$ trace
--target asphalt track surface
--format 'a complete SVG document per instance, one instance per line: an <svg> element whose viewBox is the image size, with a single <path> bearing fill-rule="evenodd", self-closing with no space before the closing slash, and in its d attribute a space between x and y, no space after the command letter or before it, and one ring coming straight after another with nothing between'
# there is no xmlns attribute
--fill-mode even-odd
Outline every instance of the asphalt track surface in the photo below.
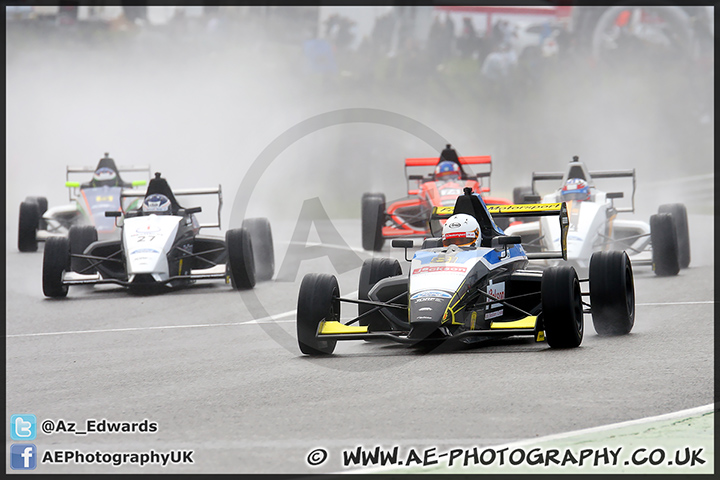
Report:
<svg viewBox="0 0 720 480"><path fill-rule="evenodd" d="M67 300L44 299L41 287L42 252L23 254L17 253L14 227L6 234L6 418L19 413L34 414L39 420L74 422L84 431L89 419L113 422L157 422L156 433L39 433L34 442L40 454L61 450L104 453L192 451L192 464L167 465L40 464L35 473L317 473L349 471L342 464L343 452L361 447L435 448L439 451L504 444L659 415L707 405L714 401L714 300L713 215L690 215L693 262L676 277L656 277L647 267L634 269L638 311L632 334L615 338L598 337L586 316L586 333L580 349L556 350L524 338L496 342L471 349L424 353L394 343L339 342L333 356L318 359L301 355L295 339L295 311L300 280L308 271L337 272L342 295L352 296L357 289L360 262L369 256L359 248L359 220L337 220L334 224L351 249L327 248L319 252L333 255L302 261L295 275L258 284L252 294L236 292L222 282L205 282L188 289L149 296L132 295L118 286L71 287ZM293 225L273 224L277 272L283 269ZM319 466L309 466L307 458L318 448L327 450L327 459ZM402 258L402 252L386 247L382 254ZM354 307L343 307L343 316L353 315ZM15 443L6 432L7 449Z"/></svg>

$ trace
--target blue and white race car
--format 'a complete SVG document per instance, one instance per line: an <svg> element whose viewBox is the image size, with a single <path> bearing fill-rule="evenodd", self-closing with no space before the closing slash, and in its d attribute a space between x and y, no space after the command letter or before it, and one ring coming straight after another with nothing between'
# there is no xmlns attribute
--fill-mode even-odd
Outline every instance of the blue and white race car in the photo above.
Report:
<svg viewBox="0 0 720 480"><path fill-rule="evenodd" d="M384 338L411 345L423 345L449 341L471 342L483 339L521 335L533 336L538 341L546 341L551 348L572 348L581 345L584 332L584 314L591 314L595 330L602 335L620 335L629 333L634 325L635 305L633 273L627 254L621 251L593 253L588 279L580 279L572 265L558 265L541 270L529 268L531 261L552 258L567 259L566 241L569 222L566 203L486 206L481 197L467 188L452 207L435 207L431 219L431 232L435 237L425 239L421 248L415 252L406 275L396 259L375 257L365 261L360 272L358 299L342 298L335 275L316 273L305 275L300 286L297 311L297 338L301 352L308 355L324 355L334 352L337 341ZM560 250L553 252L525 253L519 236L505 236L492 217L559 216L558 228L562 232ZM358 304L358 316L347 320L341 317L341 304L345 302ZM477 226L475 234L453 233L452 228L462 229L462 221ZM393 246L407 249L412 246L412 240L393 240ZM444 218L442 238L437 227ZM581 290L582 283L589 283L588 293Z"/></svg>

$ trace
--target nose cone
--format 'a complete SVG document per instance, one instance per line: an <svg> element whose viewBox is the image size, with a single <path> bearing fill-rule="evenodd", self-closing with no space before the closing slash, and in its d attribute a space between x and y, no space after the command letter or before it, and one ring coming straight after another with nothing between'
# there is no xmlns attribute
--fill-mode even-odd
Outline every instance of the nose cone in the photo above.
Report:
<svg viewBox="0 0 720 480"><path fill-rule="evenodd" d="M442 324L442 320L446 309L451 298L450 294L443 292L421 292L412 296L410 300L410 312L409 319L412 329L409 337L420 338L426 338L438 329Z"/></svg>

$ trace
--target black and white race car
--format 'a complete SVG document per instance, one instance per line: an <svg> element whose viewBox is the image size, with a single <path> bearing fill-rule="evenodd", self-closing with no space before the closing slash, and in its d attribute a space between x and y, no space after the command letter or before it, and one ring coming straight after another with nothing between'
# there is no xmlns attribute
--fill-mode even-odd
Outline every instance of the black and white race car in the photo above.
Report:
<svg viewBox="0 0 720 480"><path fill-rule="evenodd" d="M588 278L580 279L572 265L558 265L541 270L529 268L532 260L567 257L566 237L569 228L566 203L523 205L485 205L481 196L467 188L452 207L435 207L430 224L434 238L425 239L420 250L415 252L406 275L396 259L374 257L365 261L361 269L357 299L342 297L336 276L330 274L310 273L303 278L299 291L297 309L297 338L301 352L308 355L332 354L338 340L351 340L384 338L411 345L424 345L457 340L467 343L481 339L526 335L547 343L551 348L572 348L581 345L584 332L584 314L591 314L596 333L603 335L621 335L629 333L634 326L635 298L632 268L626 252L618 251L592 253ZM526 253L520 244L522 238L503 234L492 217L520 217L525 216L555 216L561 235L560 249L555 252ZM435 227L443 220L452 228L451 218L457 214L474 217L479 225L479 241L471 246L444 245ZM341 306L344 302L357 304L359 316L349 319L342 319ZM408 249L414 241L395 239L392 246ZM589 284L588 292L580 290L583 283Z"/></svg>
<svg viewBox="0 0 720 480"><path fill-rule="evenodd" d="M241 227L228 230L224 238L200 234L201 228L220 227L220 211L222 204L222 188L171 190L167 181L157 172L144 193L141 209L126 211L107 211L106 216L114 217L121 232L120 239L99 241L93 225L72 226L69 236L54 236L47 239L44 250L42 280L44 294L49 297L66 297L70 285L118 284L137 292L156 292L161 286L176 287L189 285L198 280L220 279L238 289L254 288L257 280L270 280L274 269L274 254L270 224L266 218L246 219ZM200 224L194 214L201 212L201 207L183 208L175 196L217 194L218 202L218 223ZM263 255L257 255L255 250L263 251Z"/></svg>

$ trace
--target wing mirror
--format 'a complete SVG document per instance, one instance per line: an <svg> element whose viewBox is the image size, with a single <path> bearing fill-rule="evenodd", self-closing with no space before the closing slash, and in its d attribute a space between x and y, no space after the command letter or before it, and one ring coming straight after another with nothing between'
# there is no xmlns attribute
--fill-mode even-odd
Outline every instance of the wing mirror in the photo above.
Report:
<svg viewBox="0 0 720 480"><path fill-rule="evenodd" d="M115 217L115 226L118 227L122 227L124 223L123 216L122 212L118 211L106 211L105 214L106 217Z"/></svg>
<svg viewBox="0 0 720 480"><path fill-rule="evenodd" d="M491 239L491 245L495 250L500 252L504 250L506 255L507 249L507 245L521 244L522 240L521 236L516 235L512 236L502 235L500 236L496 236Z"/></svg>
<svg viewBox="0 0 720 480"><path fill-rule="evenodd" d="M407 258L407 248L413 248L414 244L413 240L409 239L393 239L391 243L393 248L405 248L405 261L411 261L412 259Z"/></svg>

